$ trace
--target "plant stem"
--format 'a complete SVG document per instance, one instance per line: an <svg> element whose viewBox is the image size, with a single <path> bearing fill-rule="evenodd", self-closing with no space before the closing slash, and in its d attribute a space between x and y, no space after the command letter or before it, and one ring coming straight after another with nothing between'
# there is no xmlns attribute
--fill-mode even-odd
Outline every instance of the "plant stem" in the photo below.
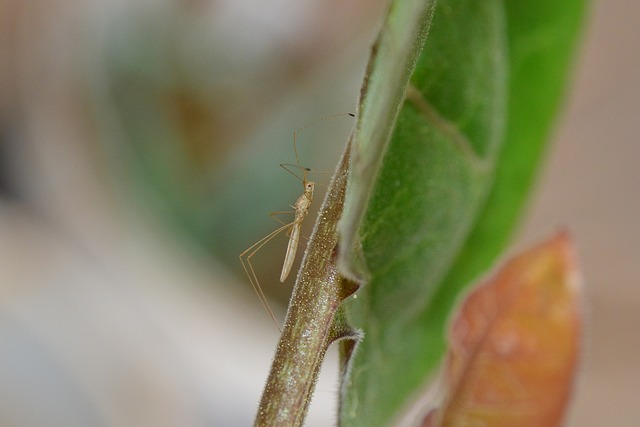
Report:
<svg viewBox="0 0 640 427"><path fill-rule="evenodd" d="M350 143L347 147L332 181L320 212L296 281L283 330L267 382L262 397L254 426L262 427L271 426L288 427L299 426L303 424L315 386L322 361L329 345L338 337L332 327L335 314L342 300L355 291L353 284L340 276L335 265L337 249L337 223L342 213L350 155Z"/></svg>

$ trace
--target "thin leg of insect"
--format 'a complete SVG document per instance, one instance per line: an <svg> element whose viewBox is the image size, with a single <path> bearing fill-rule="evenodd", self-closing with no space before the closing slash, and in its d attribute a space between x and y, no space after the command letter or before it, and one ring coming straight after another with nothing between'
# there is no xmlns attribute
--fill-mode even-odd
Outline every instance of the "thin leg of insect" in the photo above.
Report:
<svg viewBox="0 0 640 427"><path fill-rule="evenodd" d="M292 210L288 211L275 211L270 213L269 216L282 225L285 225L290 224L278 218L277 215L290 215L295 214L295 210Z"/></svg>
<svg viewBox="0 0 640 427"><path fill-rule="evenodd" d="M291 225L291 223L287 223L279 218L278 219L276 215L286 214L291 215L295 214L295 211L277 211L269 213L269 216L282 225ZM292 231L291 227L285 233L286 238L290 238ZM310 239L304 235L300 235L300 239L301 238L307 241Z"/></svg>
<svg viewBox="0 0 640 427"><path fill-rule="evenodd" d="M273 219L277 221L281 224L284 225L291 225L291 223L288 224L274 216L275 212L270 213L270 215ZM293 230L290 228L285 232L285 236L289 239ZM304 241L309 241L309 237L300 234L300 238L306 240ZM284 213L293 214L296 212L294 211L284 211L282 212L278 212L278 214Z"/></svg>
<svg viewBox="0 0 640 427"><path fill-rule="evenodd" d="M273 231L239 255L240 260L247 275L259 299L273 320L277 327L281 330L280 326L268 303L265 295L260 285L251 261L252 257L267 243L283 231L287 230L289 240L279 281L284 282L287 278L292 268L297 250L302 224L308 213L313 197L315 183L307 180L307 173L312 172L325 172L323 171L313 171L309 168L301 166L298 153L296 140L297 134L306 128L325 119L345 115L344 113L323 117L302 127L293 133L293 146L296 160L296 164L280 164L281 167L301 181L303 186L303 193L291 207L295 210L288 212L294 214L294 220L287 224L273 215L288 213L283 211L271 213L272 217L283 225ZM294 168L303 172L301 177L292 170ZM345 113L353 117L352 113Z"/></svg>
<svg viewBox="0 0 640 427"><path fill-rule="evenodd" d="M295 223L296 221L283 225L267 235L239 255L240 260L253 288L261 303L267 311L279 330L282 330L269 304L263 291L251 262L251 258L266 244L280 233L291 228Z"/></svg>

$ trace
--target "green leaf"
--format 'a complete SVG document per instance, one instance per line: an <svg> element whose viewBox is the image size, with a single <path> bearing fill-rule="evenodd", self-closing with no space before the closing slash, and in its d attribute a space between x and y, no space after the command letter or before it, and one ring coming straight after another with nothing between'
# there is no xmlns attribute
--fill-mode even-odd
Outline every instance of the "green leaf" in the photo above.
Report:
<svg viewBox="0 0 640 427"><path fill-rule="evenodd" d="M404 99L404 94L430 26L436 0L396 0L391 3L384 25L374 45L361 91L358 114L352 138L353 149L348 190L350 202L345 207L345 211L339 225L342 247L355 250L341 250L339 262L342 272L354 279L361 279L367 273L359 246L356 246L357 234L384 152L393 131L393 127Z"/></svg>
<svg viewBox="0 0 640 427"><path fill-rule="evenodd" d="M444 326L455 299L464 286L486 270L503 249L522 206L561 97L584 3L576 0L559 3L543 0L537 2L441 0L436 7L429 36L417 64L379 171L373 162L367 182L350 183L342 222L343 248L354 247L356 256L346 255L344 261L351 264L349 270L370 280L344 309L351 325L362 329L365 335L350 363L349 376L344 379L340 418L343 426L387 426L435 371L444 351ZM374 86L364 84L355 142L368 123L374 123L365 102L389 95L374 93ZM351 195L352 188L372 186L365 213L361 218L351 204L366 202L367 190ZM386 144L370 141L368 146L355 144L354 159L361 155L356 150L380 149ZM398 60L375 50L370 65ZM369 66L367 82L376 80L385 68ZM350 179L355 181L365 179L355 166Z"/></svg>

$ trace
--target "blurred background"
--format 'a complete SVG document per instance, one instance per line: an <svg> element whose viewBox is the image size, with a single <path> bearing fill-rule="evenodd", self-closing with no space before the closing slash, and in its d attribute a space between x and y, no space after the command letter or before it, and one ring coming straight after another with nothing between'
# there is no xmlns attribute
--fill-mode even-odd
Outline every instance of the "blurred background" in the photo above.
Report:
<svg viewBox="0 0 640 427"><path fill-rule="evenodd" d="M0 0L0 424L4 427L61 426L250 426L279 334L254 295L237 255L277 226L267 213L286 209L302 191L301 183L277 166L294 162L292 131L324 115L354 111L365 65L386 1L201 0L75 1ZM569 228L577 241L586 279L587 342L568 426L637 425L637 386L640 382L640 335L634 330L640 319L640 290L637 269L640 251L640 120L639 4L633 0L593 1L572 84L527 215L515 240L517 248L532 244L561 227ZM344 116L321 121L298 135L300 163L317 171L332 170L351 130L351 118ZM283 318L292 278L283 285L277 282L287 238L279 236L252 259L278 317ZM337 387L336 356L330 351L310 414L308 426L333 425ZM317 172L317 206L330 176Z"/></svg>

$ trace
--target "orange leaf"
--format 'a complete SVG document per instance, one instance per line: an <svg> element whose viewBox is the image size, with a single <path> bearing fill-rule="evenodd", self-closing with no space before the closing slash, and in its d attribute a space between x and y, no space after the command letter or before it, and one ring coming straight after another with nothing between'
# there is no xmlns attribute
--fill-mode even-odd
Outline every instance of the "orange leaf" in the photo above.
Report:
<svg viewBox="0 0 640 427"><path fill-rule="evenodd" d="M423 420L423 427L485 426L490 427L553 427L561 424L570 393L579 351L581 322L579 303L580 282L570 240L566 233L562 233L547 242L512 259L493 277L472 292L464 301L453 322L449 337L450 346L446 361L444 376L445 387L443 403Z"/></svg>

